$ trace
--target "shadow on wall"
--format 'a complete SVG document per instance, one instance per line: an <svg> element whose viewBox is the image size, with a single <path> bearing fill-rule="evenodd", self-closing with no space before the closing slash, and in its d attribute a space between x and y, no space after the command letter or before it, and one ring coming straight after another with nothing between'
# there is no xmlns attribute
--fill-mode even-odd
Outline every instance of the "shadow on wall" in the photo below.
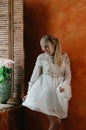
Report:
<svg viewBox="0 0 86 130"><path fill-rule="evenodd" d="M30 5L28 4L23 7L25 7L24 10L24 26L25 24L24 31L24 43L25 59L25 84L26 88L25 93L27 92L27 83L29 80L32 73L33 68L35 63L35 61L38 55L39 54L41 53L40 42L39 40L42 36L43 35L47 33L48 28L49 14L48 16L46 8L42 5L40 7L40 3L35 5L30 3ZM47 118L46 115L43 114L39 112L32 111L29 109L25 107L23 107L24 113L24 130L35 130L33 129L38 130L47 130L49 126L49 123Z"/></svg>
<svg viewBox="0 0 86 130"><path fill-rule="evenodd" d="M34 66L35 60L37 56L41 51L40 47L40 43L39 39L40 39L42 35L46 33L48 29L48 23L49 17L47 13L46 9L42 4L40 7L40 4L37 4L35 5L30 3L30 5L28 4L23 7L25 7L24 10L24 26L25 24L24 31L24 43L25 59L25 67L26 65L25 70L25 86L27 86L27 83L30 77ZM47 25L46 23L47 20Z"/></svg>

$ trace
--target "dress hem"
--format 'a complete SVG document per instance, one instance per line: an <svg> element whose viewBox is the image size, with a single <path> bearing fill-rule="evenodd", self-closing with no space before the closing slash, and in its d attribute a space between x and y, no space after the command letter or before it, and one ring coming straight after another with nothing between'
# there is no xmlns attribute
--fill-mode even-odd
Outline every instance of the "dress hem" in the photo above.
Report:
<svg viewBox="0 0 86 130"><path fill-rule="evenodd" d="M64 119L67 118L67 115L63 117L60 117L55 114L49 114L38 109L34 108L30 106L28 106L24 104L21 105L30 109L30 110L40 112L48 116L54 116L60 119Z"/></svg>

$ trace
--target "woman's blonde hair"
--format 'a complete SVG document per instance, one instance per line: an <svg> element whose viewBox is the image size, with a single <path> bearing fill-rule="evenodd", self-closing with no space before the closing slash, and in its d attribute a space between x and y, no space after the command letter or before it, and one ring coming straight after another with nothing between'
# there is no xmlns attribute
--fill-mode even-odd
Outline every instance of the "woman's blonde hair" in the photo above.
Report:
<svg viewBox="0 0 86 130"><path fill-rule="evenodd" d="M62 63L61 58L62 53L61 50L61 45L58 39L54 37L51 35L46 35L42 36L42 37L40 41L41 46L47 44L49 41L53 46L54 44L54 52L55 50L54 55L54 64L59 66L60 67ZM52 48L53 50L53 47Z"/></svg>

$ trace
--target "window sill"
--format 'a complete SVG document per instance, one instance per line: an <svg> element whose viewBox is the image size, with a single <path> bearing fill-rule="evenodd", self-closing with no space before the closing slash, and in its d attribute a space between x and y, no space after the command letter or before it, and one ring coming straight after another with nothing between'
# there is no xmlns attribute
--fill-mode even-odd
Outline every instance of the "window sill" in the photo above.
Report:
<svg viewBox="0 0 86 130"><path fill-rule="evenodd" d="M0 111L5 109L13 107L15 105L5 104L0 104Z"/></svg>

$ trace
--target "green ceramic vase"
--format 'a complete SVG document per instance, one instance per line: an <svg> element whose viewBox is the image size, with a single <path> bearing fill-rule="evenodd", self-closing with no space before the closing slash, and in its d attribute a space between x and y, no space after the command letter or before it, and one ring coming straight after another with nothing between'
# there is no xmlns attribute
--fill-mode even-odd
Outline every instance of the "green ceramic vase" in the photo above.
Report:
<svg viewBox="0 0 86 130"><path fill-rule="evenodd" d="M9 80L5 80L1 83L0 84L0 102L1 104L4 103L2 104L6 103L9 98L11 94L11 82Z"/></svg>

